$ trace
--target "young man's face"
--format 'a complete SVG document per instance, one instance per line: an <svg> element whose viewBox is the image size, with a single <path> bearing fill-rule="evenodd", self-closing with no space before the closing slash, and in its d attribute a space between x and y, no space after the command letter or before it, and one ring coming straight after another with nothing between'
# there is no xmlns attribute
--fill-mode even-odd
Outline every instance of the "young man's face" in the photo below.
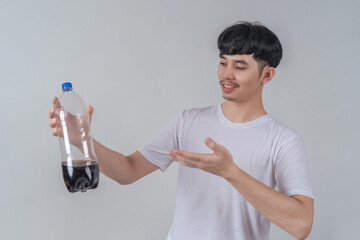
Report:
<svg viewBox="0 0 360 240"><path fill-rule="evenodd" d="M239 103L253 100L257 98L261 97L262 89L264 83L263 76L267 67L265 67L260 77L259 68L259 63L254 59L252 55L242 54L240 55L223 55L220 57L220 61L217 72L220 83L222 90L223 96L226 100Z"/></svg>

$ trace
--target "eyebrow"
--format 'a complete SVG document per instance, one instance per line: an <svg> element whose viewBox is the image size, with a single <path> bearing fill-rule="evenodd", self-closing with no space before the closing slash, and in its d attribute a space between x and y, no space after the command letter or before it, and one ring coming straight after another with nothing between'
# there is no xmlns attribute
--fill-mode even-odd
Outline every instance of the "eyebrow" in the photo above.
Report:
<svg viewBox="0 0 360 240"><path fill-rule="evenodd" d="M231 60L237 63L240 63L245 65L249 65L249 63L242 59L238 59L240 60ZM220 56L220 58L222 58L226 60L227 59L223 56Z"/></svg>

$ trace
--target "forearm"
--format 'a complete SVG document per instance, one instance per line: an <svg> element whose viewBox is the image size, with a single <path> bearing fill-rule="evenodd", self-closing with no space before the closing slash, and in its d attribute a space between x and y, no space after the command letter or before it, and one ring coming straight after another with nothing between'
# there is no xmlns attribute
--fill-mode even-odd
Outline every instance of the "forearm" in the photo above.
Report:
<svg viewBox="0 0 360 240"><path fill-rule="evenodd" d="M98 142L93 138L94 147L97 158L99 164L99 168L102 173L121 184L128 184L130 180L131 172L131 165L129 159L121 153L114 151L106 147Z"/></svg>
<svg viewBox="0 0 360 240"><path fill-rule="evenodd" d="M225 177L242 196L263 215L272 222L299 239L303 239L310 233L312 222L312 212L305 208L301 202L294 198L281 193L269 187L247 174L236 166L232 168L232 171Z"/></svg>

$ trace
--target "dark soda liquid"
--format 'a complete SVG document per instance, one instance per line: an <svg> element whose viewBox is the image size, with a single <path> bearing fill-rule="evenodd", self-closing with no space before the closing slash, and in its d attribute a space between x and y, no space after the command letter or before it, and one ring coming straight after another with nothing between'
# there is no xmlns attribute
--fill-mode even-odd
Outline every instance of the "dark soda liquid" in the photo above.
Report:
<svg viewBox="0 0 360 240"><path fill-rule="evenodd" d="M66 186L68 190L72 193L80 191L84 192L89 189L94 189L98 186L99 178L99 170L98 165L95 161L87 160L74 160L69 164L66 162L62 162L62 166L63 178Z"/></svg>

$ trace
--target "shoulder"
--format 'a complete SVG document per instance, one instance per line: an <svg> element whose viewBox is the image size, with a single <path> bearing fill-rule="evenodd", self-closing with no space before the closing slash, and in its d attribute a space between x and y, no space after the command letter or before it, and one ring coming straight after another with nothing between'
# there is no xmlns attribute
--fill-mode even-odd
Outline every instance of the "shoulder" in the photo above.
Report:
<svg viewBox="0 0 360 240"><path fill-rule="evenodd" d="M191 125L195 123L203 122L209 119L213 118L214 114L216 114L216 105L212 106L211 106L200 108L193 108L184 110L179 114L175 117L170 120L166 126L168 127L175 126L178 128Z"/></svg>
<svg viewBox="0 0 360 240"><path fill-rule="evenodd" d="M287 125L281 122L272 116L271 115L271 120L269 126L271 130L274 140L277 145L281 145L287 142L295 141L302 142L302 138L300 134L295 130Z"/></svg>
<svg viewBox="0 0 360 240"><path fill-rule="evenodd" d="M306 159L306 149L305 144L301 136L297 131L290 127L275 119L273 119L271 128L273 129L272 132L271 155L274 160L274 163L279 166L279 164L286 164L286 166L291 166L294 168L300 164L303 164ZM276 169L279 171L279 168Z"/></svg>
<svg viewBox="0 0 360 240"><path fill-rule="evenodd" d="M184 111L180 114L183 119L191 119L204 117L208 117L214 115L216 112L217 105L212 105L214 106L210 106L199 108L193 108L184 110Z"/></svg>

